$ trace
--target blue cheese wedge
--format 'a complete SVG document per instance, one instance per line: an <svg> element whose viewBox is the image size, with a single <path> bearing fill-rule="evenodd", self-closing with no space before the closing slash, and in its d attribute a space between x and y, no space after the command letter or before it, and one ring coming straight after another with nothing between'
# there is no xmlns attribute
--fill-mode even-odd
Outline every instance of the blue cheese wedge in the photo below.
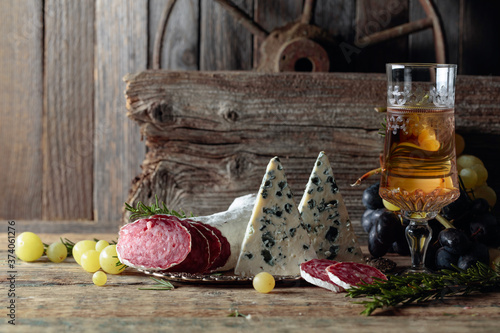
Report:
<svg viewBox="0 0 500 333"><path fill-rule="evenodd" d="M305 229L279 158L274 157L269 163L261 185L243 241L242 248L235 269L235 275L252 276L264 271L274 275L300 275L300 264L317 257L311 245L311 241Z"/></svg>
<svg viewBox="0 0 500 333"><path fill-rule="evenodd" d="M330 163L327 156L324 152L320 152L313 170L311 174L303 196L299 205L299 210L314 248L319 259L326 259L340 261L363 262L364 257L353 229L341 194L335 180Z"/></svg>

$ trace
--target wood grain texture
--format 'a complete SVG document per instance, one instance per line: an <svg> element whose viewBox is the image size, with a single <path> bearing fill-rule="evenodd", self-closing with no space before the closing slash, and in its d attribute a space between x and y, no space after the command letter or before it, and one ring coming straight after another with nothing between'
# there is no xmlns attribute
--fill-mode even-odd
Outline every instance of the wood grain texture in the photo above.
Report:
<svg viewBox="0 0 500 333"><path fill-rule="evenodd" d="M43 171L43 205L42 218L48 220L71 219L82 219L91 220L93 216L93 149L94 145L93 92L94 0L70 2L47 0L45 4L45 14L44 106L45 110L43 138L43 152L44 156Z"/></svg>
<svg viewBox="0 0 500 333"><path fill-rule="evenodd" d="M165 69L186 70L197 70L199 67L199 0L183 0L176 2L165 31L162 47L161 68ZM162 12L167 2L163 0L150 0L148 5L149 47L149 68L151 68L153 56L153 47L156 33L161 17Z"/></svg>
<svg viewBox="0 0 500 333"><path fill-rule="evenodd" d="M144 144L140 142L139 131L135 124L125 117L125 101L123 95L124 86L122 79L127 73L143 70L147 65L147 30L147 1L143 0L138 1L100 0L96 2L96 44L94 56L95 88L94 108L95 112L94 165L94 218L98 221L106 221L118 223L131 181L139 171L139 165L144 155Z"/></svg>
<svg viewBox="0 0 500 333"><path fill-rule="evenodd" d="M276 29L284 26L292 22L298 21L302 12L302 1L274 0L276 1L254 0L254 21L264 28L266 31L271 32ZM253 68L257 68L261 60L261 45L264 40L260 38L254 37Z"/></svg>
<svg viewBox="0 0 500 333"><path fill-rule="evenodd" d="M355 47L353 43L355 36L355 29L353 29L353 22L355 22L356 12L356 6L355 2L347 0L335 0L333 1L317 1L313 23L333 34L337 40L338 46L334 51L335 55L331 71L338 72L350 72L354 71L354 63L353 59L357 53L350 54Z"/></svg>
<svg viewBox="0 0 500 333"><path fill-rule="evenodd" d="M252 68L252 35L216 2L208 0L202 0L200 6L200 13L201 17L200 26L200 70L248 70ZM253 17L253 0L238 0L233 2L251 17Z"/></svg>
<svg viewBox="0 0 500 333"><path fill-rule="evenodd" d="M473 331L493 333L498 331L500 293L477 294L466 297L447 297L442 300L400 308L391 308L384 311L376 310L371 318L358 315L364 308L352 299L346 298L344 293L336 294L303 282L284 285L278 284L270 294L258 294L250 284L239 286L174 283L176 289L169 291L138 290L156 284L147 276L129 268L119 275L108 275L108 283L102 288L92 284L91 275L84 270L70 257L61 263L51 263L44 258L32 263L17 262L16 303L18 325L25 331L68 331L83 332L100 330L126 332L137 332L138 328L146 332L299 332L386 332L391 333L433 331L438 325L445 332L467 333ZM82 234L68 233L61 236L74 241L95 238L111 241L116 240L116 234ZM0 256L7 258L7 235L3 232L0 236ZM387 255L401 266L408 265L408 257ZM48 243L58 240L60 235L40 234L41 238ZM251 317L227 317L235 311ZM6 261L1 261L0 268L6 272Z"/></svg>
<svg viewBox="0 0 500 333"><path fill-rule="evenodd" d="M35 0L17 1L0 1L0 71L0 135L2 163L0 165L0 216L4 219L18 218L28 219L42 217L42 164L43 158L41 150L42 132L43 98L43 33L43 3Z"/></svg>
<svg viewBox="0 0 500 333"><path fill-rule="evenodd" d="M408 22L408 0L399 1L389 0L378 1L362 0L358 0L356 3L357 12L356 17L356 39L367 36L380 31L403 24ZM356 71L363 72L385 72L385 63L394 62L401 62L401 59L406 59L408 55L408 41L407 37L399 37L399 38L369 46L359 45L359 52L355 58L356 66L355 64Z"/></svg>
<svg viewBox="0 0 500 333"><path fill-rule="evenodd" d="M322 150L328 154L337 180L357 232L365 238L360 226L360 218L364 210L361 201L363 188L350 186L359 176L378 166L379 155L382 151L382 138L376 133L384 115L374 112L372 107L385 104L385 76L381 74L328 73L324 74L299 74L295 73L263 74L248 72L191 72L148 71L126 77L127 85L126 94L129 116L140 125L148 150L143 166L143 173L135 180L128 203L151 202L156 195L170 206L190 211L197 215L209 214L226 209L235 197L257 191L269 159L280 156L297 201L299 201L317 155ZM498 140L500 133L500 78L460 77L457 84L457 130L474 135L479 132L491 140ZM500 146L488 146L492 156L499 156ZM498 183L491 183L495 190L500 190Z"/></svg>

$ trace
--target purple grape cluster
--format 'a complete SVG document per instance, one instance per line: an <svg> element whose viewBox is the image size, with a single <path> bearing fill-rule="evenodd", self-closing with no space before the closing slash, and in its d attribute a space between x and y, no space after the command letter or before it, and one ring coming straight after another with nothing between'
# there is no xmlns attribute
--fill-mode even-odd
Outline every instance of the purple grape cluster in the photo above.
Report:
<svg viewBox="0 0 500 333"><path fill-rule="evenodd" d="M463 190L458 200L443 208L440 214L445 218L453 222L454 228L445 229L441 223L434 219L428 222L433 232L427 252L425 264L428 268L436 270L445 268L449 269L455 266L465 270L478 262L489 263L489 247L500 247L500 225L495 216L491 214L488 202L484 199L471 200ZM371 255L375 257L381 257L388 253L395 253L406 256L410 254L409 248L405 236L405 227L409 223L398 214L386 209L378 193L379 189L379 182L367 188L363 193L362 202L366 209L362 217L361 222L364 229L369 234L368 247Z"/></svg>

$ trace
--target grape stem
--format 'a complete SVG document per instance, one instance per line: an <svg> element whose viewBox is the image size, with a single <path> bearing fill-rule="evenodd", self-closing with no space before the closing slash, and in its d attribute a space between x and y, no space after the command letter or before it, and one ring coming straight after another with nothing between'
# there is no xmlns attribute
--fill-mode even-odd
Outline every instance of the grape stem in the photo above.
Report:
<svg viewBox="0 0 500 333"><path fill-rule="evenodd" d="M452 223L442 216L443 215L437 214L436 219L437 220L447 229L451 228L455 228Z"/></svg>
<svg viewBox="0 0 500 333"><path fill-rule="evenodd" d="M373 175L376 175L381 173L382 172L382 168L376 168L378 169L374 169L366 173L359 178L357 180L355 183L351 184L351 186L358 186L365 180Z"/></svg>

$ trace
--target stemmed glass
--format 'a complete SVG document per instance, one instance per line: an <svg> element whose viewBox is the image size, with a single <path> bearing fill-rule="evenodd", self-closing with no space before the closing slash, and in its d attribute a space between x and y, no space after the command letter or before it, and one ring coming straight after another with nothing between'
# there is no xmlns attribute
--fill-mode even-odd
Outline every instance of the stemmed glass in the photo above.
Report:
<svg viewBox="0 0 500 333"><path fill-rule="evenodd" d="M457 199L460 193L457 175L454 133L455 126L454 111L456 65L442 64L386 64L388 82L387 95L386 131L380 188L381 197L400 208L404 217L410 221L406 229L406 235L411 251L411 267L407 272L413 273L428 272L424 265L426 251L432 232L427 220L433 219L443 207Z"/></svg>

